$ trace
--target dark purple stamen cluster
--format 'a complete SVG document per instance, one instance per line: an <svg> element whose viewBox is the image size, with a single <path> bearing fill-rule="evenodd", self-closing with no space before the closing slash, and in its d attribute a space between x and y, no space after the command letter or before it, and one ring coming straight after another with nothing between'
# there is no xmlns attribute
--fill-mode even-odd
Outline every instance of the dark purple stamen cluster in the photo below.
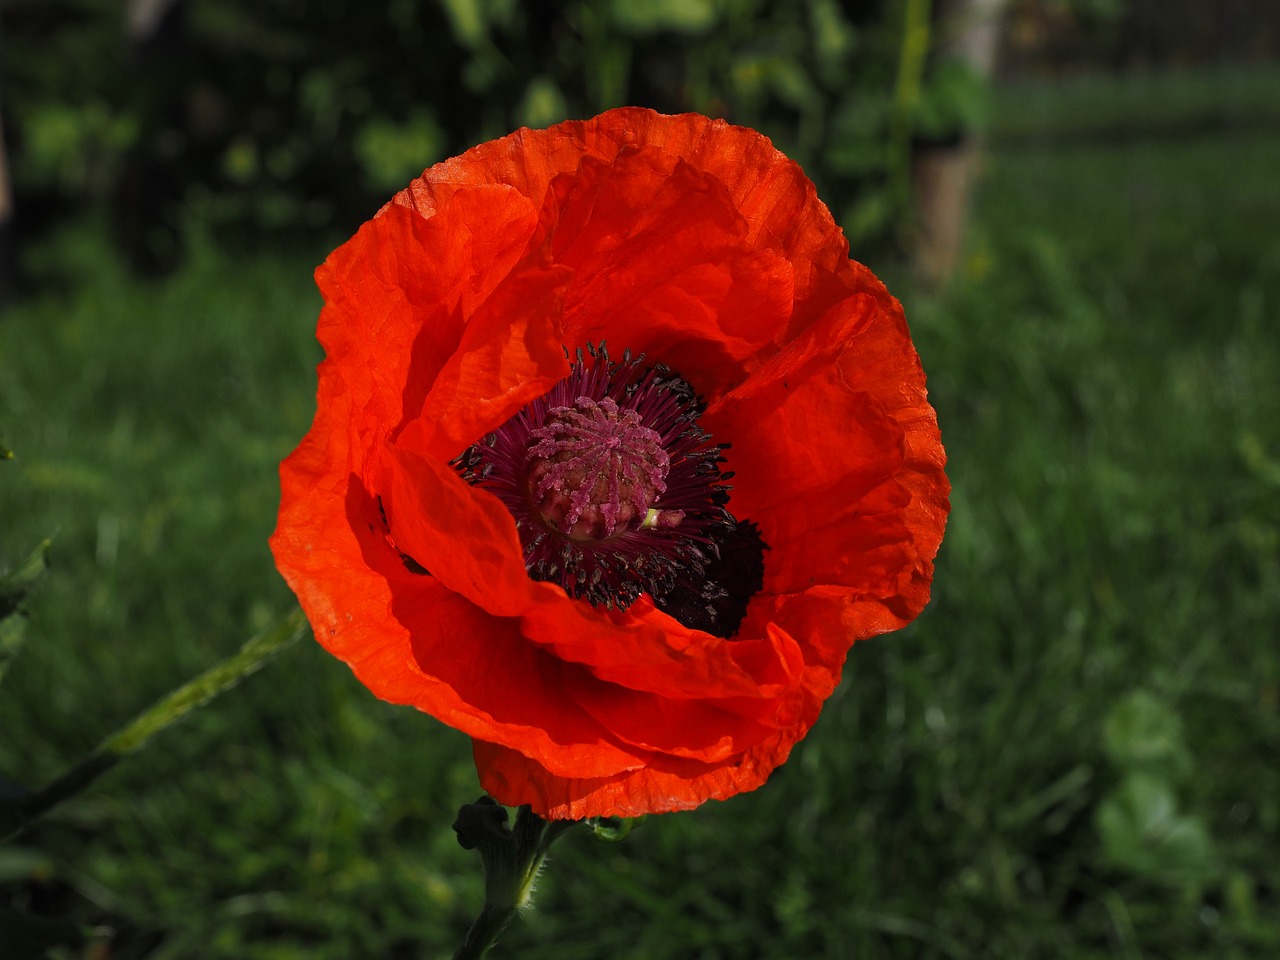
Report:
<svg viewBox="0 0 1280 960"><path fill-rule="evenodd" d="M603 346L579 352L568 376L454 461L465 479L498 495L515 519L530 577L560 584L571 596L610 608L626 609L643 591L683 622L727 636L737 628L750 595L760 588L763 546L752 524L739 525L727 510L729 473L721 473L722 450L698 424L703 408L689 384L662 366L646 367L628 352L620 362L611 361ZM746 563L734 563L736 572L723 571L722 556L743 556L745 542ZM707 576L717 570L714 584Z"/></svg>

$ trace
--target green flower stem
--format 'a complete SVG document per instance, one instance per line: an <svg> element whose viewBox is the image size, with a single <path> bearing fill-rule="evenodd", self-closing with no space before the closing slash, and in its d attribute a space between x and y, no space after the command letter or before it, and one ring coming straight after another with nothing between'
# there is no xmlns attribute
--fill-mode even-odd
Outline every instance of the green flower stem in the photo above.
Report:
<svg viewBox="0 0 1280 960"><path fill-rule="evenodd" d="M912 115L919 101L931 39L931 22L932 0L906 0L898 70L891 108L888 142L888 163L889 183L894 202L904 206L910 199L910 184Z"/></svg>
<svg viewBox="0 0 1280 960"><path fill-rule="evenodd" d="M164 697L121 729L104 740L89 754L44 787L23 797L19 805L19 824L14 834L19 833L60 803L82 792L95 780L124 756L145 744L153 735L230 688L265 664L269 658L298 640L306 628L306 621L301 611L296 609L271 627L247 642L240 651Z"/></svg>
<svg viewBox="0 0 1280 960"><path fill-rule="evenodd" d="M514 829L507 828L508 811L489 798L485 797L462 808L454 825L461 845L467 849L478 849L481 855L485 877L485 905L470 928L462 945L454 955L454 960L478 960L484 956L518 911L530 904L534 886L549 847L572 826L576 821L545 821L525 806L519 808Z"/></svg>
<svg viewBox="0 0 1280 960"><path fill-rule="evenodd" d="M463 944L454 955L454 960L478 960L486 955L491 947L516 913L515 908L493 908L487 903L469 929Z"/></svg>

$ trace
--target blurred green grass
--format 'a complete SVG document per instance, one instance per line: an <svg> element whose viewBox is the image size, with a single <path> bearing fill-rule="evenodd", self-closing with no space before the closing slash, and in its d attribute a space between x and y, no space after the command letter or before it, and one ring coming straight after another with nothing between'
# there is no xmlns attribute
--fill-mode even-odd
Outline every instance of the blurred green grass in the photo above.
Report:
<svg viewBox="0 0 1280 960"><path fill-rule="evenodd" d="M1274 957L1280 946L1280 651L1280 337L1280 198L1273 186L1280 134L1254 123L1169 136L1179 92L1197 81L1149 78L1146 102L1118 82L1002 91L995 115L1054 114L1061 122L995 141L962 274L943 296L925 296L898 280L949 448L954 508L931 607L911 629L854 647L844 680L813 733L763 790L688 814L653 818L618 846L573 835L557 846L534 911L514 924L496 955L569 960L603 957ZM52 533L54 570L33 604L27 645L0 688L0 772L35 785L153 699L225 654L291 602L265 550L277 501L275 466L308 427L313 401L317 299L309 274L326 250L248 257L196 243L190 264L169 282L147 285L124 276L90 223L42 251L48 273L73 280L0 318L0 430L18 459L0 465L0 566L11 565ZM378 703L309 641L111 772L85 797L0 854L0 898L37 913L68 913L114 932L113 958L447 957L480 901L479 866L448 830L457 806L478 793L465 738L416 713ZM1071 117L1128 103L1126 137L1072 139Z"/></svg>
<svg viewBox="0 0 1280 960"><path fill-rule="evenodd" d="M1134 135L1201 133L1234 127L1275 127L1280 121L1280 73L1267 63L1229 63L1211 68L1176 71L1134 71L1121 77L1106 73L1085 73L1065 78L1025 78L1018 83L1015 96L1002 96L999 111L990 118L991 131L998 141L1046 139L1068 140L1084 137L1127 139Z"/></svg>

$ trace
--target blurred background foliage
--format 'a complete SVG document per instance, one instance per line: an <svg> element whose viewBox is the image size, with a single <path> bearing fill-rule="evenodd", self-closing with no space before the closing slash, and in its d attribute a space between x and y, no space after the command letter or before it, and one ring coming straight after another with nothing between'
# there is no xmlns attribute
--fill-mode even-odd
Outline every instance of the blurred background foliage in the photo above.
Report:
<svg viewBox="0 0 1280 960"><path fill-rule="evenodd" d="M562 840L533 912L511 928L496 956L539 958L1272 958L1280 954L1280 347L1280 190L1280 6L1265 0L1015 0L1002 6L998 73L990 83L954 50L964 26L947 0L681 0L574 2L350 0L0 0L0 109L13 189L9 252L21 283L0 316L0 458L0 572L52 537L49 575L0 633L0 778L42 784L150 702L226 655L292 603L265 550L278 499L275 466L308 427L314 404L314 264L426 165L525 123L540 125L626 103L718 114L761 129L805 165L866 261L905 302L948 446L954 505L931 608L906 632L860 644L815 730L761 792L646 823L621 845ZM465 737L374 699L317 646L306 642L0 851L0 958L183 960L448 956L480 901L479 867L446 826L477 788ZM922 160L981 142L987 147L967 239L947 285L925 290L904 261L922 227Z"/></svg>
<svg viewBox="0 0 1280 960"><path fill-rule="evenodd" d="M628 102L669 112L698 111L764 130L808 170L855 241L889 242L907 210L905 134L918 140L953 141L980 121L984 88L972 70L955 58L903 59L910 17L928 27L929 0L679 0L566 2L501 0L321 0L133 0L124 10L119 0L6 0L1 7L4 84L0 92L19 207L17 228L27 237L86 207L110 207L122 249L143 269L166 269L177 263L180 238L193 220L243 242L281 242L281 234L326 230L345 235L425 166L522 125L542 126Z"/></svg>
<svg viewBox="0 0 1280 960"><path fill-rule="evenodd" d="M1002 6L1009 6L1006 62L1023 73L1092 65L1150 65L1264 57L1280 44L1280 14L1255 0L1166 0L1020 0L1012 4L933 0L528 0L314 0L5 0L0 6L0 99L18 208L15 227L23 240L87 208L110 209L118 245L140 270L167 270L179 261L182 236L194 223L238 244L273 243L319 231L346 236L390 195L429 164L523 125L541 126L631 102L669 112L696 111L760 129L805 168L860 249L900 248L912 233L911 163L921 148L953 145L981 130L986 107L984 69L947 42Z"/></svg>
<svg viewBox="0 0 1280 960"><path fill-rule="evenodd" d="M888 198L893 156L888 140L893 110L910 111L910 126L923 137L952 138L980 112L981 87L957 64L939 63L910 103L896 103L903 16L920 1L874 0L843 5L835 0L681 0L582 2L495 0L392 0L372 5L360 0L141 0L126 25L119 0L5 0L4 103L16 190L30 203L29 227L85 205L113 205L122 240L138 265L166 267L176 262L176 244L190 218L244 237L280 239L280 231L351 230L425 166L522 125L543 126L568 117L587 117L620 103L640 103L668 112L694 110L766 130L813 174L857 238L885 236L906 197Z"/></svg>

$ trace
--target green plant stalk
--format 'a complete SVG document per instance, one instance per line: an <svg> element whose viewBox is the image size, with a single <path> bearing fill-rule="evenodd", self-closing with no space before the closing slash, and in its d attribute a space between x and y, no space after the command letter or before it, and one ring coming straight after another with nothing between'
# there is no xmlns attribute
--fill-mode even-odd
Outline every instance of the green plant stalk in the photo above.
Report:
<svg viewBox="0 0 1280 960"><path fill-rule="evenodd" d="M575 825L576 821L545 821L526 807L519 808L515 825L511 831L495 832L475 844L481 853L485 876L485 902L481 912L468 930L463 943L454 955L453 960L479 960L484 957L517 912L530 906L535 884L548 850L556 840Z"/></svg>
<svg viewBox="0 0 1280 960"><path fill-rule="evenodd" d="M24 643L24 618L23 605L26 598L38 585L48 571L48 557L51 541L46 539L14 570L0 577L0 682L4 679L9 664Z"/></svg>
<svg viewBox="0 0 1280 960"><path fill-rule="evenodd" d="M890 115L887 164L890 195L896 208L905 209L910 199L910 181L912 114L919 100L931 38L931 22L932 0L906 0L898 70Z"/></svg>
<svg viewBox="0 0 1280 960"><path fill-rule="evenodd" d="M263 666L269 658L298 640L307 626L301 610L295 609L274 625L250 640L238 652L167 695L115 733L103 740L93 751L45 786L23 798L19 806L20 824L12 835L20 834L36 820L64 801L82 792L123 757L144 745L152 736L227 690Z"/></svg>

